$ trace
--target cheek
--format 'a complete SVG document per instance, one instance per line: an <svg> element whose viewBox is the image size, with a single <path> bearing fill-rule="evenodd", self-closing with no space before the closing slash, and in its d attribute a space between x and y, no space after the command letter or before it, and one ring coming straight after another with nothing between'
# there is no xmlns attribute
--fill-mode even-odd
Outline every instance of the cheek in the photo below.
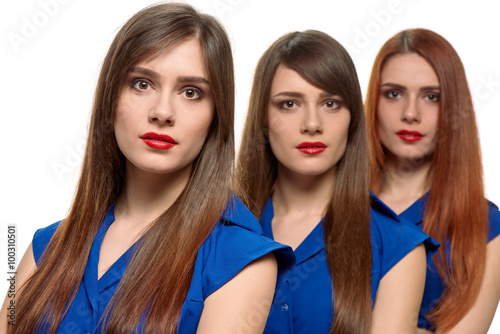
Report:
<svg viewBox="0 0 500 334"><path fill-rule="evenodd" d="M188 119L188 124L192 125L186 130L192 134L192 138L197 138L197 141L203 143L208 135L209 130L214 117L215 117L215 113L213 109L209 110L211 111L207 111L200 115L194 115L189 121Z"/></svg>
<svg viewBox="0 0 500 334"><path fill-rule="evenodd" d="M118 98L118 102L116 106L114 118L114 124L115 132L121 130L128 128L132 124L136 122L135 118L137 113L131 112L133 110L137 110L137 106L131 103L124 95Z"/></svg>
<svg viewBox="0 0 500 334"><path fill-rule="evenodd" d="M393 124L397 121L394 119L394 112L392 112L383 104L379 104L379 107L376 113L375 118L375 129L378 133L379 137L382 138L389 129L392 123Z"/></svg>
<svg viewBox="0 0 500 334"><path fill-rule="evenodd" d="M270 114L268 118L268 122L269 132L271 136L271 132L272 132L278 135L283 132L287 129L286 122L278 115L276 115Z"/></svg>
<svg viewBox="0 0 500 334"><path fill-rule="evenodd" d="M268 124L268 131L269 143L273 152L274 153L279 147L283 145L283 141L286 141L286 132L287 128L286 123L280 116L273 113L269 111Z"/></svg>
<svg viewBox="0 0 500 334"><path fill-rule="evenodd" d="M119 144L126 140L127 136L125 135L133 130L130 127L133 122L132 123L130 118L125 115L127 114L120 111L117 107L116 113L114 119L114 131L116 139L118 143Z"/></svg>
<svg viewBox="0 0 500 334"><path fill-rule="evenodd" d="M347 117L340 123L342 125L333 130L333 133L337 134L336 135L336 140L339 144L338 145L339 154L342 155L346 152L345 151L347 145L349 133L350 119L350 115Z"/></svg>

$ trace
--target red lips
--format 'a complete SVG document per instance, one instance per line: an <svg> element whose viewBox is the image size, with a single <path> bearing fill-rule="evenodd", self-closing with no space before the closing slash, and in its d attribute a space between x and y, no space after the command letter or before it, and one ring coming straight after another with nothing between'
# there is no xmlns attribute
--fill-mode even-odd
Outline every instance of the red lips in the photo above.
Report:
<svg viewBox="0 0 500 334"><path fill-rule="evenodd" d="M421 140L424 136L420 133L418 131L402 130L401 130L396 133L403 141L410 142L416 142Z"/></svg>
<svg viewBox="0 0 500 334"><path fill-rule="evenodd" d="M167 150L177 145L177 142L171 137L165 134L156 133L152 132L147 132L149 133L146 133L140 137L147 145L153 148Z"/></svg>
<svg viewBox="0 0 500 334"><path fill-rule="evenodd" d="M295 147L301 152L307 154L318 154L326 150L327 146L324 143L320 142L304 142L300 144Z"/></svg>

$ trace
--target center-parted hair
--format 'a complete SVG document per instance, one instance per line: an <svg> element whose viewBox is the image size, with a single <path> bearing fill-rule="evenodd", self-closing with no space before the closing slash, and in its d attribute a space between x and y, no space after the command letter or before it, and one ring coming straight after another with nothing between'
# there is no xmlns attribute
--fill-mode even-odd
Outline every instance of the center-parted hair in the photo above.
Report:
<svg viewBox="0 0 500 334"><path fill-rule="evenodd" d="M434 70L438 78L441 91L438 122L434 150L428 177L430 186L430 193L423 220L424 231L441 244L433 260L446 287L442 296L428 316L439 329L445 331L451 329L467 312L473 305L481 285L485 267L488 215L487 202L484 197L483 175L479 139L471 97L463 65L457 53L449 42L437 33L424 29L403 30L391 38L383 45L375 59L368 87L365 106L368 129L371 166L371 185L374 192L378 194L382 175L385 171L385 153L377 132L377 108L380 95L381 73L388 59L399 54L415 53L424 58Z"/></svg>
<svg viewBox="0 0 500 334"><path fill-rule="evenodd" d="M129 70L139 61L153 58L187 38L192 38L200 43L205 67L214 101L215 115L201 152L195 159L188 184L171 207L152 223L141 239L138 248L109 305L102 325L105 333L133 333L143 317L145 333L175 333L181 309L189 289L197 252L218 220L231 196L230 181L234 158L233 120L234 116L234 80L232 55L229 41L223 28L213 17L199 13L189 5L168 3L146 8L136 14L123 26L114 39L104 60L96 88L89 132L82 170L73 204L67 217L59 226L37 266L37 270L22 288L17 309L16 326L9 326L12 333L34 333L41 326L55 333L69 304L73 299L80 285L94 238L108 209L116 200L124 185L125 160L116 143L113 127L118 95Z"/></svg>
<svg viewBox="0 0 500 334"><path fill-rule="evenodd" d="M270 90L277 67L282 65L298 73L311 84L331 94L340 95L345 101L351 115L346 151L338 163L336 170L334 189L324 217L325 247L328 266L333 285L334 317L330 332L338 334L368 333L371 325L371 279L372 257L369 217L370 216L367 143L361 92L354 64L345 49L329 35L318 31L310 30L302 32L292 32L281 37L268 48L259 61L255 73L248 111L237 162L234 184L239 196L258 218L272 190L277 174L277 161L270 147L267 133Z"/></svg>

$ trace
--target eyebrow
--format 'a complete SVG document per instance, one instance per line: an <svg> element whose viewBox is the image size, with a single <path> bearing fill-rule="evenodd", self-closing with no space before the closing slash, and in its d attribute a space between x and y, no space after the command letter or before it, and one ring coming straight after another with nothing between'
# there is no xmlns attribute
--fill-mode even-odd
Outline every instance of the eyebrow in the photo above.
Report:
<svg viewBox="0 0 500 334"><path fill-rule="evenodd" d="M305 95L299 92L290 92L284 91L286 92L281 92L272 96L272 98L281 97L290 97L301 98ZM334 94L326 92L322 92L320 95L321 98L330 97L337 95L338 94Z"/></svg>
<svg viewBox="0 0 500 334"><path fill-rule="evenodd" d="M182 83L201 83L205 84L210 85L209 81L205 78L204 77L192 76L179 76L176 80ZM156 80L160 80L160 75L157 73L151 70L145 68L139 67L132 67L129 72L133 72L148 76Z"/></svg>
<svg viewBox="0 0 500 334"><path fill-rule="evenodd" d="M202 83L209 85L210 85L209 81L205 78L204 77L190 76L181 76L177 78L177 81L185 83L185 82Z"/></svg>
<svg viewBox="0 0 500 334"><path fill-rule="evenodd" d="M160 75L155 72L141 67L132 67L129 72L133 72L145 75L151 77L155 79L159 79Z"/></svg>
<svg viewBox="0 0 500 334"><path fill-rule="evenodd" d="M390 83L385 83L381 84L381 87L387 86L388 87L394 88L402 90L406 90L407 88L408 87L394 83L392 83L388 82ZM440 90L440 86L423 86L425 87L421 87L420 90Z"/></svg>

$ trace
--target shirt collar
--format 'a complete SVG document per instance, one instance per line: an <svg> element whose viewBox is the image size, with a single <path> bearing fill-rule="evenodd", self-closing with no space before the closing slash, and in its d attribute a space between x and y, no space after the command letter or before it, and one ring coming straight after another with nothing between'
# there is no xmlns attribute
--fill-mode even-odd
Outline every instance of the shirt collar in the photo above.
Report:
<svg viewBox="0 0 500 334"><path fill-rule="evenodd" d="M109 227L115 220L114 213L114 203L107 212L105 217L94 239L90 252L84 273L83 280L83 284L93 311L93 318L94 320L98 318L98 306L99 298L98 273L97 273L100 250L101 245L105 235Z"/></svg>
<svg viewBox="0 0 500 334"><path fill-rule="evenodd" d="M414 224L420 224L423 220L426 206L429 195L429 191L426 194L421 197L416 201L413 204L400 214L400 217Z"/></svg>
<svg viewBox="0 0 500 334"><path fill-rule="evenodd" d="M371 191L370 192L370 197L371 205L374 210L399 222L400 221L400 217L390 208L383 202Z"/></svg>
<svg viewBox="0 0 500 334"><path fill-rule="evenodd" d="M220 219L245 228L252 231L262 234L263 232L261 227L259 223L255 217L252 213L241 201L237 196L233 195L229 201Z"/></svg>
<svg viewBox="0 0 500 334"><path fill-rule="evenodd" d="M321 251L325 248L324 240L323 219L310 233L294 251L296 259L296 266L312 257ZM270 196L262 212L261 223L264 235L274 240L274 237L272 233L272 220L274 216L274 210L272 202L272 196Z"/></svg>

